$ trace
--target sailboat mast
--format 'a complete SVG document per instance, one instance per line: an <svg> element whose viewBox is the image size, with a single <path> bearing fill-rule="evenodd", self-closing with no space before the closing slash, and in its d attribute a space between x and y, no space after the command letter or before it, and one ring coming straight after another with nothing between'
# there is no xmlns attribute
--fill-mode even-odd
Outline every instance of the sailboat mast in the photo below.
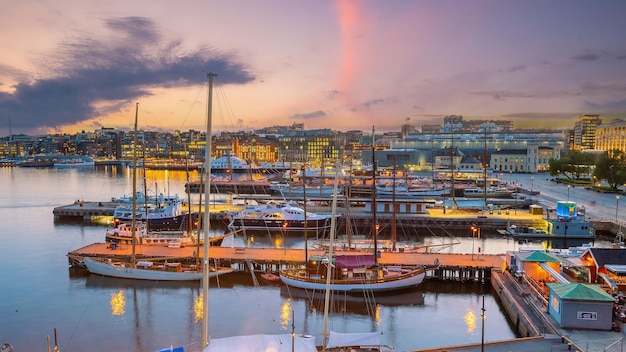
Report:
<svg viewBox="0 0 626 352"><path fill-rule="evenodd" d="M372 207L374 239L374 257L375 265L378 265L378 256L377 243L378 229L377 214L376 210L377 206L376 201L376 175L377 169L375 155L375 133L374 126L372 126Z"/></svg>
<svg viewBox="0 0 626 352"><path fill-rule="evenodd" d="M213 82L216 74L212 73L208 73L208 90L207 113L206 143L205 150L205 190L204 188L206 205L203 215L204 239L203 248L204 246L203 269L203 322L201 338L202 348L208 347L208 300L209 280L208 276L209 270L209 232L210 228L209 203L211 164L210 165L212 144L211 136L212 126L212 106Z"/></svg>
<svg viewBox="0 0 626 352"><path fill-rule="evenodd" d="M136 172L137 166L137 146L138 140L137 136L138 130L138 103L136 103L136 109L134 125L133 155L132 183L132 192L133 196L132 201L132 212L131 229L132 227L131 236L132 249L131 256L131 263L133 268L135 267L136 255L135 244L136 246L136 210L137 206L136 202L137 182Z"/></svg>
<svg viewBox="0 0 626 352"><path fill-rule="evenodd" d="M329 332L328 327L329 302L330 300L330 283L332 275L333 243L336 231L336 215L338 192L338 173L336 173L334 181L332 201L332 211L330 235L329 244L326 280L325 295L324 312L323 333L323 349L325 351Z"/></svg>

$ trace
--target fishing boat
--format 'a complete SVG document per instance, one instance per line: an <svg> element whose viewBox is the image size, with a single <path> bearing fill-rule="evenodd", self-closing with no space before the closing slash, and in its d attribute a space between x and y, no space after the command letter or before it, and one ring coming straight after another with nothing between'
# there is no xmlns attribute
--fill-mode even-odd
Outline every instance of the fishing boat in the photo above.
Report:
<svg viewBox="0 0 626 352"><path fill-rule="evenodd" d="M566 201L559 201L556 206L555 215L544 219L544 226L533 227L514 225L508 225L503 234L509 235L518 240L532 240L555 239L570 239L595 240L595 232L591 223L585 219L584 208L579 208L576 202Z"/></svg>
<svg viewBox="0 0 626 352"><path fill-rule="evenodd" d="M244 230L249 231L262 231L292 233L298 233L304 231L305 223L305 211L301 208L290 203L282 202L268 202L267 204L246 207L242 210L231 216L228 226L230 231ZM307 229L313 232L322 233L326 231L330 231L332 215L328 214L319 214L310 212L306 212L306 219Z"/></svg>
<svg viewBox="0 0 626 352"><path fill-rule="evenodd" d="M186 265L177 261L154 262L147 260L136 261L136 247L137 243L135 233L138 227L136 218L131 216L131 239L132 253L129 261L124 261L112 258L91 258L87 257L83 259L84 264L89 271L94 274L119 278L141 280L166 281L191 281L200 280L206 277L214 277L232 272L234 270L228 267L220 268L203 268L209 265L206 260L200 269L196 264ZM133 155L133 194L136 194L137 176L136 178L137 158L136 154L137 138L138 103L136 109L134 126L135 130L134 150ZM136 213L136 202L133 198L131 214ZM205 237L208 237L208 231L205 231ZM204 246L205 250L210 246Z"/></svg>

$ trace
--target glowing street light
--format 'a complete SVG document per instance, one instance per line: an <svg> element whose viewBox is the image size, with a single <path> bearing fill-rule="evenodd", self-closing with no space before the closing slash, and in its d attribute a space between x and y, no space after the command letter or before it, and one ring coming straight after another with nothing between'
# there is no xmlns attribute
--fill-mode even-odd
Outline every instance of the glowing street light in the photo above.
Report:
<svg viewBox="0 0 626 352"><path fill-rule="evenodd" d="M472 245L471 260L474 260L474 248L475 246L474 241L475 235L478 230L479 229L475 226L473 225L471 226L472 236Z"/></svg>

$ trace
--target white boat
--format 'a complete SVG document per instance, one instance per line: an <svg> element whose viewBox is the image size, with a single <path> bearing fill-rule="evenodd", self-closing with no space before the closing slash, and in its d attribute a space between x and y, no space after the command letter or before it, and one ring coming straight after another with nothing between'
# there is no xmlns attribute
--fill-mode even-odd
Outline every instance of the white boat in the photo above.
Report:
<svg viewBox="0 0 626 352"><path fill-rule="evenodd" d="M245 171L254 169L258 169L258 165L249 163L245 160L235 156L231 153L226 153L221 156L217 158L211 160L210 166L213 171L231 171L235 172L240 171Z"/></svg>
<svg viewBox="0 0 626 352"><path fill-rule="evenodd" d="M178 262L160 263L156 263L149 261L138 261L133 267L129 262L121 261L115 261L110 258L93 258L85 257L84 263L88 270L93 273L105 276L120 278L141 280L164 281L197 281L203 278L202 270L194 266L186 266ZM209 274L209 278L233 272L232 268L213 268Z"/></svg>
<svg viewBox="0 0 626 352"><path fill-rule="evenodd" d="M123 261L111 258L93 258L85 257L83 261L86 267L91 273L106 276L128 279L162 281L191 281L200 280L206 278L204 281L208 281L208 277L213 277L224 274L230 273L234 270L228 267L207 269L208 261L204 261L204 264L199 268L193 264L188 265L178 262L170 262L156 263L147 260L137 261L135 253L136 237L134 233L137 229L137 219L131 216L131 236L132 254L129 261ZM133 153L133 194L136 194L136 186L137 180L136 173L137 157L136 147ZM135 118L135 138L134 145L137 146L137 133L138 105L137 103ZM136 212L136 200L133 200L131 214ZM208 238L208 231L205 231L205 238ZM206 253L208 246L204 246ZM206 254L205 258L209 258Z"/></svg>
<svg viewBox="0 0 626 352"><path fill-rule="evenodd" d="M396 196L401 197L415 197L434 196L438 196L449 195L451 191L451 186L443 186L431 185L428 187L409 187L405 185L396 185L394 190L394 185L376 185L376 191L378 195L394 195L394 191Z"/></svg>
<svg viewBox="0 0 626 352"><path fill-rule="evenodd" d="M305 213L303 209L294 205L283 203L271 202L266 204L254 206L249 206L234 215L231 215L228 227L230 231L244 230L249 231L258 231L281 232L288 233L304 231L305 219ZM331 227L332 214L319 214L310 212L306 212L306 218L307 230L312 232L310 233L329 231Z"/></svg>
<svg viewBox="0 0 626 352"><path fill-rule="evenodd" d="M269 186L270 190L283 196L294 197L301 197L305 195L313 197L331 197L334 191L334 186L324 185L313 186L309 185L304 186L301 184L297 184L282 182L271 182ZM337 191L341 194L342 190L342 187L339 187Z"/></svg>
<svg viewBox="0 0 626 352"><path fill-rule="evenodd" d="M82 155L73 155L75 156L60 157L56 162L52 165L57 168L69 168L90 167L95 167L95 161L91 157Z"/></svg>
<svg viewBox="0 0 626 352"><path fill-rule="evenodd" d="M149 231L144 223L136 223L136 227L134 231L130 223L121 223L115 227L106 231L105 240L107 243L111 242L121 244L132 244L133 234L134 234L136 243L142 245L157 245L173 247L182 247L192 245L196 243L195 236L191 235L186 231L179 230L169 231Z"/></svg>
<svg viewBox="0 0 626 352"><path fill-rule="evenodd" d="M511 225L507 226L505 233L519 240L550 239L578 239L591 240L595 239L595 232L591 223L585 219L584 210L577 207L577 203L568 201L559 201L556 208L555 217L545 218L543 227L534 227Z"/></svg>
<svg viewBox="0 0 626 352"><path fill-rule="evenodd" d="M489 186L486 190L486 193L484 188L475 187L469 188L464 189L463 196L467 198L482 198L486 196L488 198L512 198L514 192L506 188L502 187Z"/></svg>
<svg viewBox="0 0 626 352"><path fill-rule="evenodd" d="M146 197L145 192L137 191L134 198L138 204L162 204L179 202L181 201L178 195L171 196L161 193L157 196L155 195ZM133 200L133 196L124 194L120 197L112 197L110 201L117 203L126 203L130 204Z"/></svg>

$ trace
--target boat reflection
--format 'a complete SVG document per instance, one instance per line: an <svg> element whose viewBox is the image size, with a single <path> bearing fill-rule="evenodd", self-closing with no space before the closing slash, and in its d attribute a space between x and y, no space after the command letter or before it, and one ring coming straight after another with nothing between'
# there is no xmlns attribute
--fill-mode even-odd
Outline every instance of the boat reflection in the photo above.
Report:
<svg viewBox="0 0 626 352"><path fill-rule="evenodd" d="M330 291L329 312L336 314L347 314L351 313L376 317L381 307L419 306L424 305L424 292L416 290L407 290L391 293L382 293L364 292L360 294ZM318 312L322 314L324 310L325 292L295 288L284 285L280 289L280 293L281 297L305 301L308 305L310 311L314 313Z"/></svg>

